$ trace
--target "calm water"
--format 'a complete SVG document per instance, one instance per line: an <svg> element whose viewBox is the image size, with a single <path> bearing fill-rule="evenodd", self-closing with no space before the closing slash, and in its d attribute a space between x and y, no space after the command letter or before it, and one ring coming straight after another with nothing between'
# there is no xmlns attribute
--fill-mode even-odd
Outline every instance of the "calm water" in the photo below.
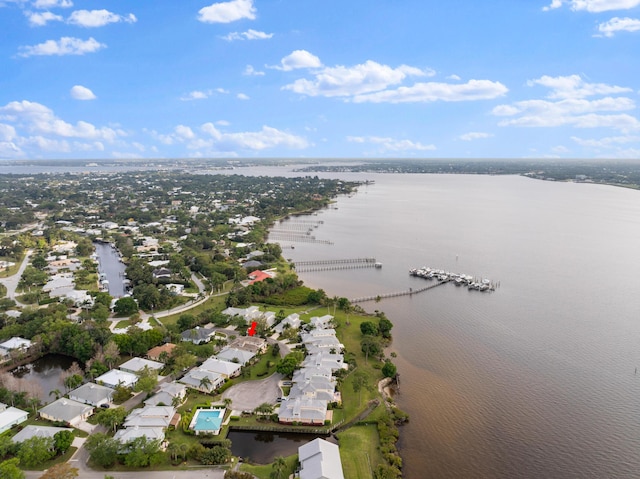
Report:
<svg viewBox="0 0 640 479"><path fill-rule="evenodd" d="M267 464L273 461L275 457L281 456L285 457L298 453L298 448L319 436L314 435L300 434L277 434L265 432L230 431L227 438L232 441L232 454L243 458L245 462L261 464Z"/></svg>
<svg viewBox="0 0 640 479"><path fill-rule="evenodd" d="M330 295L356 297L421 287L426 281L408 276L407 269L424 265L489 278L502 284L496 293L486 294L447 285L413 296L362 304L367 310L382 309L395 323L393 348L402 381L398 404L411 415L411 423L402 429L401 446L407 478L640 478L640 375L633 374L640 365L640 275L636 272L640 259L640 192L605 186L535 181L520 177L441 175L369 175L377 184L363 188L351 198L340 198L337 207L308 218L325 221L312 233L319 239L330 239L334 245L295 243L295 250L283 248L285 256L296 260L375 256L384 268L300 274L306 284L322 288Z"/></svg>
<svg viewBox="0 0 640 479"><path fill-rule="evenodd" d="M97 242L94 244L99 263L99 269L100 273L104 273L109 283L108 287L109 293L112 297L117 298L123 297L126 291L124 285L126 265L122 262L117 250L113 248L110 244Z"/></svg>
<svg viewBox="0 0 640 479"><path fill-rule="evenodd" d="M37 382L40 386L41 390L39 396L44 405L55 400L55 396L49 393L56 389L63 393L66 391L62 380L61 373L69 369L75 360L67 356L56 354L48 354L31 363L17 368L11 371L14 376L24 379Z"/></svg>

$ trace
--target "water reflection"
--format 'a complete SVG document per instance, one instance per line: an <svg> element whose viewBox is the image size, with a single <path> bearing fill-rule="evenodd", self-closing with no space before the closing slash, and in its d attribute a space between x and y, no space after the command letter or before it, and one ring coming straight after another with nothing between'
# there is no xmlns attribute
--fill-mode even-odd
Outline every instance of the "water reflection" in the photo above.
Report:
<svg viewBox="0 0 640 479"><path fill-rule="evenodd" d="M31 363L19 367L11 371L12 375L23 380L34 382L40 387L38 396L43 403L51 402L54 398L50 394L51 391L57 390L64 392L64 387L62 373L71 367L72 363L76 360L67 356L55 354L48 354Z"/></svg>
<svg viewBox="0 0 640 479"><path fill-rule="evenodd" d="M276 433L248 431L230 431L228 437L232 442L231 450L233 455L242 457L245 461L254 463L263 464L271 463L275 457L281 456L285 457L298 453L298 448L318 437L326 439L326 436L321 436L310 434Z"/></svg>

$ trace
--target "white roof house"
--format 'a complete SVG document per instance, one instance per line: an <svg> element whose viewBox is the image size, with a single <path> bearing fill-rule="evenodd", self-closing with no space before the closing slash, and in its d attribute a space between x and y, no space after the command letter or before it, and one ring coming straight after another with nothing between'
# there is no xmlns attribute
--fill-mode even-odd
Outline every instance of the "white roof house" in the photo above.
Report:
<svg viewBox="0 0 640 479"><path fill-rule="evenodd" d="M90 416L94 410L93 406L88 405L69 399L61 398L39 410L39 413L42 418L57 422L63 422L72 425L76 425Z"/></svg>
<svg viewBox="0 0 640 479"><path fill-rule="evenodd" d="M136 375L132 373L124 371L112 369L106 373L100 376L95 379L96 383L105 385L105 386L113 388L120 384L126 387L130 387L134 386L138 379Z"/></svg>
<svg viewBox="0 0 640 479"><path fill-rule="evenodd" d="M13 426L21 423L27 420L28 416L28 412L19 409L14 407L6 407L8 406L0 402L0 433L8 430Z"/></svg>
<svg viewBox="0 0 640 479"><path fill-rule="evenodd" d="M165 436L163 427L144 427L134 426L118 430L113 437L123 444L126 444L141 437L145 437L149 440L155 440L164 441Z"/></svg>
<svg viewBox="0 0 640 479"><path fill-rule="evenodd" d="M174 405L175 398L179 398L181 403L186 395L186 386L175 382L165 383L161 384L158 392L150 398L144 401L145 406L153 405L155 406L163 404L164 405Z"/></svg>
<svg viewBox="0 0 640 479"><path fill-rule="evenodd" d="M240 364L219 359L215 357L211 357L204 362L200 367L201 369L217 373L227 378L235 377L239 375L242 367Z"/></svg>
<svg viewBox="0 0 640 479"><path fill-rule="evenodd" d="M69 393L69 398L75 401L95 406L99 406L103 404L107 404L112 400L113 394L115 391L111 388L93 383L86 383Z"/></svg>
<svg viewBox="0 0 640 479"><path fill-rule="evenodd" d="M127 361L119 366L120 370L133 373L139 373L146 367L157 372L163 369L164 365L163 363L142 358L136 357Z"/></svg>
<svg viewBox="0 0 640 479"><path fill-rule="evenodd" d="M125 420L124 425L126 428L137 427L156 427L165 428L169 426L176 413L175 408L171 406L146 406L142 408L135 409L129 414Z"/></svg>
<svg viewBox="0 0 640 479"><path fill-rule="evenodd" d="M344 479L340 455L338 446L323 439L318 438L298 448L299 459L301 466L300 475L300 479Z"/></svg>
<svg viewBox="0 0 640 479"><path fill-rule="evenodd" d="M326 420L331 420L332 416L332 411L327 409L328 402L323 400L300 398L295 398L286 400L281 403L278 418L279 422L287 424L296 423L306 424L323 425Z"/></svg>
<svg viewBox="0 0 640 479"><path fill-rule="evenodd" d="M65 431L74 431L70 428L53 427L43 426L27 425L19 432L12 438L13 442L17 444L22 442L33 437L54 437L58 432Z"/></svg>
<svg viewBox="0 0 640 479"><path fill-rule="evenodd" d="M282 333L287 325L291 328L296 329L300 327L301 321L297 313L292 313L274 327L274 331L280 334Z"/></svg>
<svg viewBox="0 0 640 479"><path fill-rule="evenodd" d="M30 340L19 337L13 337L5 342L0 343L0 349L8 352L15 349L26 350L30 348L32 344Z"/></svg>

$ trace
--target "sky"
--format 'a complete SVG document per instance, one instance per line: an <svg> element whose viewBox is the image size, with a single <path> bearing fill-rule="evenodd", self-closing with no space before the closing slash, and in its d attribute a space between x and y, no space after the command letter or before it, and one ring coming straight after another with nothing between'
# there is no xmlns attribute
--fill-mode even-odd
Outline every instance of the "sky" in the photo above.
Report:
<svg viewBox="0 0 640 479"><path fill-rule="evenodd" d="M220 2L185 0L0 0L0 159L94 159L259 157L352 158L640 158L640 0L235 0Z"/></svg>

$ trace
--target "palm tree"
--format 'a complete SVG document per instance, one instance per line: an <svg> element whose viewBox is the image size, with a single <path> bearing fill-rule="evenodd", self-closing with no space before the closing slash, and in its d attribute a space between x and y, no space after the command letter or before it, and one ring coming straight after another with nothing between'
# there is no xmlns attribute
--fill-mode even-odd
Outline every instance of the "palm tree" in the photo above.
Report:
<svg viewBox="0 0 640 479"><path fill-rule="evenodd" d="M223 399L223 402L225 406L225 408L230 408L230 407L232 403L232 399L227 397Z"/></svg>
<svg viewBox="0 0 640 479"><path fill-rule="evenodd" d="M55 395L55 399L57 400L60 398L62 394L60 390L58 389L52 389L54 390L50 391L49 396L54 395Z"/></svg>
<svg viewBox="0 0 640 479"><path fill-rule="evenodd" d="M270 474L270 479L284 479L286 476L286 460L281 456L277 456L279 457L274 458L274 462L272 464L272 470Z"/></svg>
<svg viewBox="0 0 640 479"><path fill-rule="evenodd" d="M199 388L201 389L205 389L207 392L210 391L212 383L210 378L207 376L203 376L205 377L202 377L199 383Z"/></svg>

